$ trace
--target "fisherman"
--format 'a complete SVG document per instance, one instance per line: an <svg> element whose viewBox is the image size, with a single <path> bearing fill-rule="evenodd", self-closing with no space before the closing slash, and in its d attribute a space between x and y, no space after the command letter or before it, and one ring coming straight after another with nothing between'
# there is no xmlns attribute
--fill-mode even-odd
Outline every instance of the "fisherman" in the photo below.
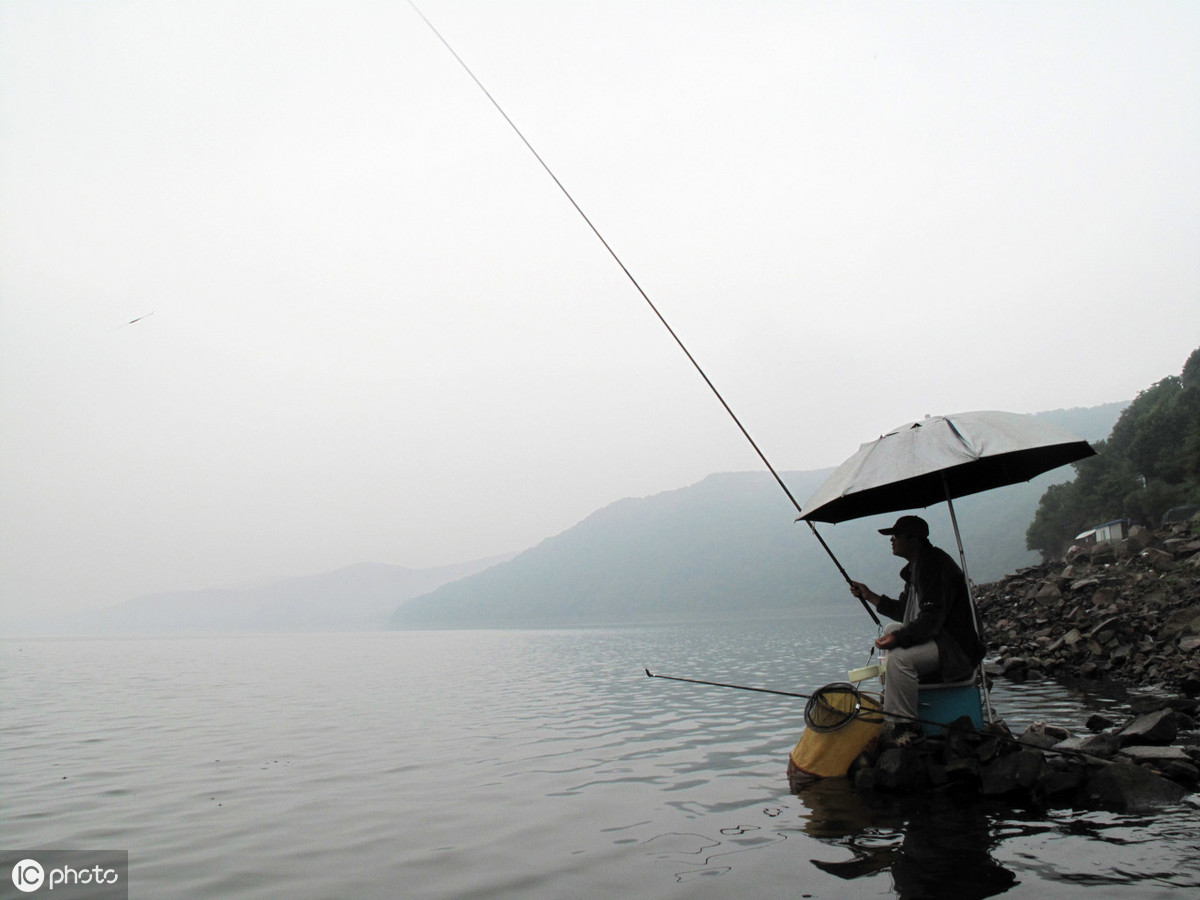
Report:
<svg viewBox="0 0 1200 900"><path fill-rule="evenodd" d="M916 515L901 516L891 528L880 529L881 534L890 536L892 554L908 561L900 573L905 585L898 600L879 595L862 583L851 581L851 594L872 603L880 613L900 623L889 624L874 645L888 653L884 681L885 741L892 746L908 746L922 739L923 732L917 720L918 683L940 682L951 683L968 679L983 657L985 648L976 630L965 578L957 564L946 552L930 544L928 523Z"/></svg>

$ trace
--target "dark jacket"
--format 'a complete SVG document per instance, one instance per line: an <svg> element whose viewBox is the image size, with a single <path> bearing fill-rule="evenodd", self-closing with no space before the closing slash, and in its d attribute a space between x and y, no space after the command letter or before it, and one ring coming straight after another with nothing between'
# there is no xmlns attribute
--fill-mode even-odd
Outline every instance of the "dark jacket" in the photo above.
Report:
<svg viewBox="0 0 1200 900"><path fill-rule="evenodd" d="M915 561L919 607L915 618L894 632L900 647L909 647L932 640L937 643L941 664L941 681L952 682L967 678L983 657L986 648L975 629L966 582L959 567L947 553L926 541ZM878 604L879 613L902 622L912 584L913 563L909 563L900 572L906 586L897 600L882 596Z"/></svg>

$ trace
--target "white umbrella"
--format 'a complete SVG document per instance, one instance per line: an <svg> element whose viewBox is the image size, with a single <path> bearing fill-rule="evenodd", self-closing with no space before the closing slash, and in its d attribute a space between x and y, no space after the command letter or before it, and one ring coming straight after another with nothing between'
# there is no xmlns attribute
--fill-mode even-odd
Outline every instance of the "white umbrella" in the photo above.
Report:
<svg viewBox="0 0 1200 900"><path fill-rule="evenodd" d="M865 516L921 507L1010 484L1026 481L1044 472L1095 454L1094 449L1084 440L1059 427L1033 416L997 411L986 411L931 417L896 428L872 442L866 443L831 474L803 506L802 520L835 523Z"/></svg>

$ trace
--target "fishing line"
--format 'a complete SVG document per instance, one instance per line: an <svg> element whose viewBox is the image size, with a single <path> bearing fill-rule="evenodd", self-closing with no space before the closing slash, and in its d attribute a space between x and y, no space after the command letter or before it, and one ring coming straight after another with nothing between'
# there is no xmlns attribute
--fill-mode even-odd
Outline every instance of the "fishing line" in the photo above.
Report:
<svg viewBox="0 0 1200 900"><path fill-rule="evenodd" d="M641 285L597 227L525 135L465 61L429 19L412 0L407 0L410 6L459 64L546 172L638 292L704 381L798 512L803 513L801 506L774 467L706 373ZM851 579L811 522L806 520L811 531L834 562L847 584L851 584ZM877 626L880 621L864 599L858 598Z"/></svg>

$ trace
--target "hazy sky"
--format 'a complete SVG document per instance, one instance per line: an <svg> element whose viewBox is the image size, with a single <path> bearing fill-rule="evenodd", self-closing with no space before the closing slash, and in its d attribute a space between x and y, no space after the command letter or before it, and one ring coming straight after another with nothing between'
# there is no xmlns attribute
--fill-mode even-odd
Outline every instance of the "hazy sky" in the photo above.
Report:
<svg viewBox="0 0 1200 900"><path fill-rule="evenodd" d="M716 471L762 469L758 459L661 325L548 176L406 2L0 0L0 617L94 607L152 591L238 585L370 560L426 568L527 548L615 500L687 486ZM633 272L779 470L831 467L882 431L925 414L993 408L1027 412L1124 400L1179 369L1200 340L1200 5L1196 2L750 2L422 0L421 7L509 113Z"/></svg>

